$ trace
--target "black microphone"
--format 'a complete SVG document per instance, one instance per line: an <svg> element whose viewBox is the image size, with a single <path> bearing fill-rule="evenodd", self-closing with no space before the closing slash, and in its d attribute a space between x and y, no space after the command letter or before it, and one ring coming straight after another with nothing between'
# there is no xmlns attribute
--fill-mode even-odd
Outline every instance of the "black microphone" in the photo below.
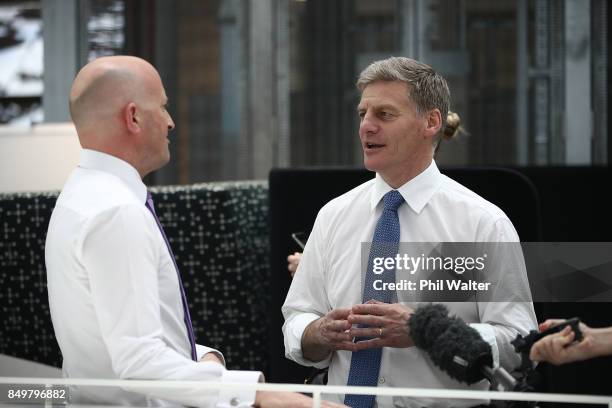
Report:
<svg viewBox="0 0 612 408"><path fill-rule="evenodd" d="M503 367L493 368L492 350L490 344L483 340L477 331L456 316L448 317L448 307L441 304L429 304L416 309L408 322L414 345L427 353L435 365L454 379L468 384L472 384L485 378L495 385L503 387L503 390L515 390L518 382Z"/></svg>

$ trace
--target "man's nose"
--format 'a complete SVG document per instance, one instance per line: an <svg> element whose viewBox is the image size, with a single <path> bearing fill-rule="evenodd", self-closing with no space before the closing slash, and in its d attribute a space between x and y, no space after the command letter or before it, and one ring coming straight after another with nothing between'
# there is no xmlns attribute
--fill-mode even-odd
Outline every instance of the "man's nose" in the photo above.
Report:
<svg viewBox="0 0 612 408"><path fill-rule="evenodd" d="M378 126L371 116L367 113L362 119L359 127L360 133L365 134L370 133L374 133L378 130Z"/></svg>
<svg viewBox="0 0 612 408"><path fill-rule="evenodd" d="M172 116L169 116L168 129L170 131L174 129L175 128L175 124L171 117Z"/></svg>

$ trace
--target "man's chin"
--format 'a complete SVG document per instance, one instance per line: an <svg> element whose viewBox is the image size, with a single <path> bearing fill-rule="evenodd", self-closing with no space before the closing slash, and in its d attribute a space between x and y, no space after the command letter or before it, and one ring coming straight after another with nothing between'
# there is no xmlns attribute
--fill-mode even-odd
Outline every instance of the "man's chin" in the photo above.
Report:
<svg viewBox="0 0 612 408"><path fill-rule="evenodd" d="M166 166L170 161L170 154L168 153L164 158L159 168Z"/></svg>
<svg viewBox="0 0 612 408"><path fill-rule="evenodd" d="M168 154L161 158L160 159L156 164L153 170L151 171L156 171L164 167L168 164L170 160L170 157L169 152Z"/></svg>
<svg viewBox="0 0 612 408"><path fill-rule="evenodd" d="M375 160L368 160L368 158L364 156L364 162L363 160L364 166L365 168L370 171L377 172L379 171L381 167L381 163Z"/></svg>

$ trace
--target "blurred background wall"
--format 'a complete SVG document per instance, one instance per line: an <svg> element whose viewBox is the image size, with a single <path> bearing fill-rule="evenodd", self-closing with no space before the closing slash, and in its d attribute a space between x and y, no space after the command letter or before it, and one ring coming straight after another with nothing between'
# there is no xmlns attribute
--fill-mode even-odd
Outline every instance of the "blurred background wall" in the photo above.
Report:
<svg viewBox="0 0 612 408"><path fill-rule="evenodd" d="M172 162L146 180L151 184L182 184L206 181L266 178L271 167L323 165L361 165L356 106L360 96L354 85L359 72L372 60L395 55L409 56L431 64L449 80L453 98L452 109L461 115L466 133L442 147L437 161L441 165L608 165L610 154L607 114L607 2L603 0L299 0L41 0L0 1L0 123L7 127L26 127L69 120L66 98L74 75L86 62L100 55L129 54L144 57L159 69L170 99L170 109L177 126L171 137ZM0 134L0 150L13 149L13 144L5 144Z"/></svg>

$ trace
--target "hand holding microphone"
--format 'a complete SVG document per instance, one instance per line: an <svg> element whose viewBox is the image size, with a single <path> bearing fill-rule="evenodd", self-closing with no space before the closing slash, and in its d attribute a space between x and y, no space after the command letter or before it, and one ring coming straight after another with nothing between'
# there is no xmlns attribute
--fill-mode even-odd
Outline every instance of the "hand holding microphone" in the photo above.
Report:
<svg viewBox="0 0 612 408"><path fill-rule="evenodd" d="M565 321L554 319L548 320L541 324L537 339L527 351L531 360L546 362L557 365L589 359L608 355L612 355L612 327L594 328L580 322L576 317Z"/></svg>

